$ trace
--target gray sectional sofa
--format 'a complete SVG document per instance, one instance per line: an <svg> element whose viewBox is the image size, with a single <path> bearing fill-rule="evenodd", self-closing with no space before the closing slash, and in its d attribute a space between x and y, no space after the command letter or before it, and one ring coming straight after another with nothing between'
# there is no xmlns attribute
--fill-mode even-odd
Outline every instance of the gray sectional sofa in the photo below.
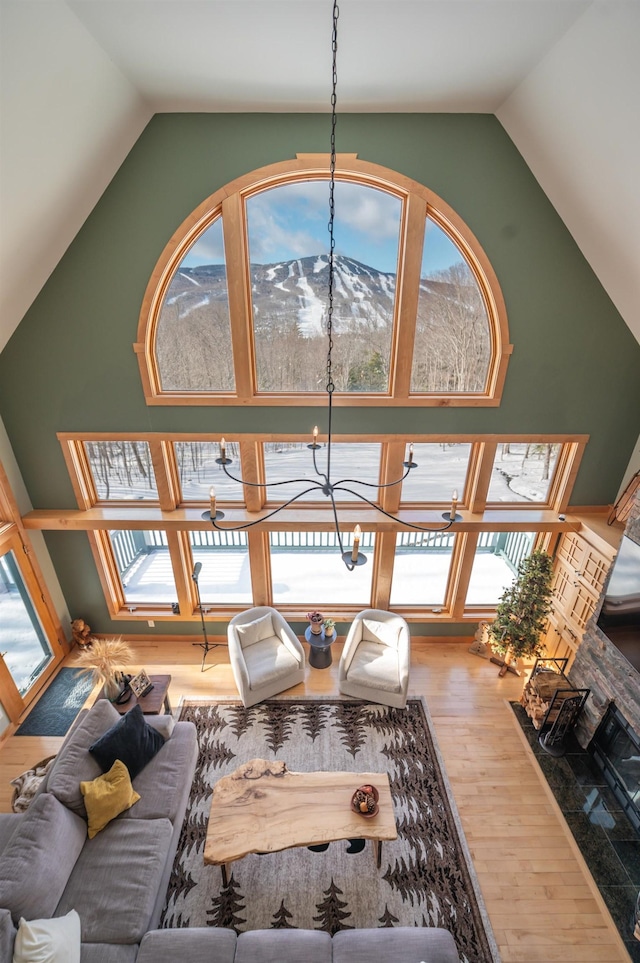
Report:
<svg viewBox="0 0 640 963"><path fill-rule="evenodd" d="M452 936L447 930L435 928L411 927L342 930L332 937L326 932L314 930L280 929L247 931L237 936L233 929L207 928L164 930L147 933L140 947L137 963L239 963L460 963Z"/></svg>
<svg viewBox="0 0 640 963"><path fill-rule="evenodd" d="M11 961L19 917L29 920L63 916L73 909L79 913L82 931L82 963L134 963L144 934L158 925L194 773L198 750L195 726L185 721L174 724L170 716L145 717L167 737L162 747L132 782L141 799L92 839L88 839L86 813L79 782L94 780L102 771L87 749L121 718L109 701L101 700L80 716L64 743L37 796L24 814L0 814L0 962Z"/></svg>
<svg viewBox="0 0 640 963"><path fill-rule="evenodd" d="M160 730L167 740L132 782L141 799L90 840L87 835L86 811L79 783L100 776L101 769L87 749L121 718L109 702L102 700L80 715L65 741L38 794L24 814L0 814L0 963L11 963L19 918L30 920L65 916L73 909L80 915L82 938L81 963L327 963L459 963L454 941L445 929L407 928L344 930L332 937L323 931L278 929L249 931L238 936L234 930L213 927L157 930L199 751L194 725L186 722L174 723L170 717L146 717L148 722Z"/></svg>

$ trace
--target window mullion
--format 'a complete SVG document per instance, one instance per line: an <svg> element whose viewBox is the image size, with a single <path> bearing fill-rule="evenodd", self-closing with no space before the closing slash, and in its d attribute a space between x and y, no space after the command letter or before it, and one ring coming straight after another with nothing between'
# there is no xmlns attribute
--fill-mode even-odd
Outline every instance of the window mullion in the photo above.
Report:
<svg viewBox="0 0 640 963"><path fill-rule="evenodd" d="M126 604L125 596L108 530L96 530L87 532L91 549L111 617L117 617Z"/></svg>
<svg viewBox="0 0 640 963"><path fill-rule="evenodd" d="M262 445L258 442L240 442L240 451L241 477L247 482L254 484L264 484L264 477L262 455ZM265 488L255 488L247 484L244 488L244 498L248 512L258 511L262 508L267 498Z"/></svg>
<svg viewBox="0 0 640 963"><path fill-rule="evenodd" d="M268 532L251 529L247 532L248 542L249 560L253 593L253 602L255 606L272 604L272 594L269 537Z"/></svg>
<svg viewBox="0 0 640 963"><path fill-rule="evenodd" d="M469 468L466 494L469 510L473 513L484 513L486 506L487 496L497 448L497 442L485 442L474 446Z"/></svg>
<svg viewBox="0 0 640 963"><path fill-rule="evenodd" d="M383 446L383 460L381 478L382 484L388 484L402 477L404 471L403 463L406 445L404 441L390 442ZM394 514L399 511L402 491L402 483L381 491L381 503L384 510Z"/></svg>
<svg viewBox="0 0 640 963"><path fill-rule="evenodd" d="M173 448L170 442L161 441L150 438L148 443L155 477L160 509L170 511L176 508L179 502L179 486L176 463Z"/></svg>
<svg viewBox="0 0 640 963"><path fill-rule="evenodd" d="M85 445L81 440L66 439L59 433L58 436L62 445L62 450L69 473L71 482L79 508L86 510L95 505L98 499Z"/></svg>
<svg viewBox="0 0 640 963"><path fill-rule="evenodd" d="M410 390L421 269L427 207L427 200L411 193L406 197L403 224L403 231L398 263L398 272L396 302L396 322L394 326L394 342L392 346L392 379L390 385L391 396L395 398L409 398Z"/></svg>
<svg viewBox="0 0 640 963"><path fill-rule="evenodd" d="M571 492L573 488L585 447L584 443L575 442L562 445L551 488L548 494L547 501L552 510L562 513L566 512L569 502Z"/></svg>
<svg viewBox="0 0 640 963"><path fill-rule="evenodd" d="M372 584L372 607L385 610L389 608L394 563L396 547L396 532L384 532L378 534L376 538L375 559L375 569Z"/></svg>
<svg viewBox="0 0 640 963"><path fill-rule="evenodd" d="M452 560L447 595L446 606L452 619L460 619L464 618L465 603L476 551L478 533L465 532L459 534L456 538L456 543Z"/></svg>
<svg viewBox="0 0 640 963"><path fill-rule="evenodd" d="M167 542L173 571L178 603L182 617L190 617L195 608L194 595L191 576L193 569L193 563L188 545L188 538L185 533L179 532L166 531Z"/></svg>
<svg viewBox="0 0 640 963"><path fill-rule="evenodd" d="M222 202L223 229L229 303L229 312L236 391L237 399L246 399L253 398L255 394L255 362L249 362L253 358L252 313L250 291L250 273L248 261L244 219L244 206L242 196L238 193L234 193Z"/></svg>

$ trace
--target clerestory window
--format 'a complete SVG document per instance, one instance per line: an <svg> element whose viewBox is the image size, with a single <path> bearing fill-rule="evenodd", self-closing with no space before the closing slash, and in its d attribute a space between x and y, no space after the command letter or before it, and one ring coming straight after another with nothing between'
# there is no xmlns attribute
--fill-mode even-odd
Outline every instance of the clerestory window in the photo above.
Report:
<svg viewBox="0 0 640 963"><path fill-rule="evenodd" d="M302 157L241 178L208 199L182 225L164 251L149 284L141 312L137 350L148 404L252 404L293 403L304 392L306 404L324 404L328 275L328 189L325 157ZM336 404L388 403L480 405L499 403L509 352L507 319L498 282L477 240L444 201L424 187L393 172L344 155L336 168L333 345L333 372Z"/></svg>

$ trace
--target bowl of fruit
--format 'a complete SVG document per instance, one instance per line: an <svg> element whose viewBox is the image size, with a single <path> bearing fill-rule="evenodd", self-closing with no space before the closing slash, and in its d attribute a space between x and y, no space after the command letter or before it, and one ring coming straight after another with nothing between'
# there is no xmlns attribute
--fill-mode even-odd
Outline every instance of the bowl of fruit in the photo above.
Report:
<svg viewBox="0 0 640 963"><path fill-rule="evenodd" d="M366 818L370 818L376 815L379 810L378 802L379 798L379 793L376 787L372 785L363 785L356 790L352 796L351 805L352 810Z"/></svg>

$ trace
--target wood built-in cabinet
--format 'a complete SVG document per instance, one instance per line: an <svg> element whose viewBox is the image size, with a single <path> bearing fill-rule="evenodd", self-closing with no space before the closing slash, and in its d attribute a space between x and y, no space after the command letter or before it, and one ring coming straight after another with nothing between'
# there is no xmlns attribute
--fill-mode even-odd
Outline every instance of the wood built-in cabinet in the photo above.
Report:
<svg viewBox="0 0 640 963"><path fill-rule="evenodd" d="M568 658L567 671L571 665L588 621L593 614L600 597L611 564L621 537L621 531L614 529L603 529L601 525L592 528L583 523L579 532L566 532L561 535L556 551L554 567L552 610L549 616L544 642L547 657Z"/></svg>

